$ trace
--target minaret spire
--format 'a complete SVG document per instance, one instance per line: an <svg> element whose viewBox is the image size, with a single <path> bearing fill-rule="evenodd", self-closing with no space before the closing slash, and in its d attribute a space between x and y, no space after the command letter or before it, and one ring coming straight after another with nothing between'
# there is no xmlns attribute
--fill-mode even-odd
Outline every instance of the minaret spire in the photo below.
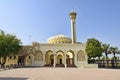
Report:
<svg viewBox="0 0 120 80"><path fill-rule="evenodd" d="M71 36L73 45L75 42L76 44L76 34L75 25L75 21L77 13L76 12L75 13L73 9L69 14L70 19L71 23Z"/></svg>

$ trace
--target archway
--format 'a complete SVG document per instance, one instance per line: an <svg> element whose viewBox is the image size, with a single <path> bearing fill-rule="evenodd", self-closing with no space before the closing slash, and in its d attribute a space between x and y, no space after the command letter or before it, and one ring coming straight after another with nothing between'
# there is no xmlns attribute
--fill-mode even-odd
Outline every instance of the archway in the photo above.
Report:
<svg viewBox="0 0 120 80"><path fill-rule="evenodd" d="M37 51L34 55L34 61L43 61L43 55L41 51Z"/></svg>
<svg viewBox="0 0 120 80"><path fill-rule="evenodd" d="M57 64L63 64L62 61L63 61L62 56L60 53L58 56L57 54Z"/></svg>
<svg viewBox="0 0 120 80"><path fill-rule="evenodd" d="M70 59L68 54L66 54L66 64L70 64Z"/></svg>
<svg viewBox="0 0 120 80"><path fill-rule="evenodd" d="M34 54L28 54L30 55L26 56L26 61L25 62L26 66L31 66L32 65L33 55Z"/></svg>
<svg viewBox="0 0 120 80"><path fill-rule="evenodd" d="M66 63L67 65L72 64L74 64L74 52L72 51L68 51L66 54Z"/></svg>
<svg viewBox="0 0 120 80"><path fill-rule="evenodd" d="M57 59L56 64L64 64L64 55L63 51L57 51L59 52L55 52L57 53L56 59L56 61Z"/></svg>
<svg viewBox="0 0 120 80"><path fill-rule="evenodd" d="M50 50L46 52L45 56L45 60L46 64L53 64L54 63L53 52Z"/></svg>
<svg viewBox="0 0 120 80"><path fill-rule="evenodd" d="M54 54L50 55L50 64L54 64L54 55L52 55Z"/></svg>

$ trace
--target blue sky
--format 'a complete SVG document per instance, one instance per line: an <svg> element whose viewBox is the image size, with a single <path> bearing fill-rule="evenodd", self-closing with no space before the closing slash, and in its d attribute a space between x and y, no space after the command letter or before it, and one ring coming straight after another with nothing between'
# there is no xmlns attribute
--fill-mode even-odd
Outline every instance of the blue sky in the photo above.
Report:
<svg viewBox="0 0 120 80"><path fill-rule="evenodd" d="M21 39L21 40L24 45L28 45L29 44L33 41L36 41L42 43L46 43L48 38L52 36L56 35L60 33L69 37L71 37L71 33L70 20L68 15L72 9L77 12L76 23L76 28L77 42L81 42L84 43L86 42L88 38L95 38L104 43L108 43L112 45L111 46L119 47L120 49L120 0L0 0L0 29L1 29L8 33L17 35L18 38Z"/></svg>

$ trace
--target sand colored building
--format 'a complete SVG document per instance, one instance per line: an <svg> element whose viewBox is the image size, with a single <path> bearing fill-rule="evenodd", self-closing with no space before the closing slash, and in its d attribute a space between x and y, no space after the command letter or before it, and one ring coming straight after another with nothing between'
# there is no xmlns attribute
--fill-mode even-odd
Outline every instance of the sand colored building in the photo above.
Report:
<svg viewBox="0 0 120 80"><path fill-rule="evenodd" d="M55 67L60 66L67 67L71 66L82 67L98 67L98 65L96 64L88 64L87 59L87 55L85 51L86 45L81 43L77 43L76 40L76 35L75 24L76 14L77 16L76 12L72 11L69 15L71 23L71 38L68 37L64 35L60 34L53 36L49 38L48 37L47 43L41 44L43 43L33 42L32 45L27 46L23 46L21 51L19 57L22 56L23 57L22 59L18 58L18 63L22 61L19 61L22 60L23 64L26 66L51 66Z"/></svg>

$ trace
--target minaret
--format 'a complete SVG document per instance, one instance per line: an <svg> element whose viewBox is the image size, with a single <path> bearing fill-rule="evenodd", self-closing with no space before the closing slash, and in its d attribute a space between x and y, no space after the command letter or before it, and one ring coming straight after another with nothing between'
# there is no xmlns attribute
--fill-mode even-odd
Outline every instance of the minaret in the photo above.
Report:
<svg viewBox="0 0 120 80"><path fill-rule="evenodd" d="M75 21L77 13L73 11L71 11L69 15L71 23L71 36L73 45L75 42L76 44L76 34L75 25Z"/></svg>

